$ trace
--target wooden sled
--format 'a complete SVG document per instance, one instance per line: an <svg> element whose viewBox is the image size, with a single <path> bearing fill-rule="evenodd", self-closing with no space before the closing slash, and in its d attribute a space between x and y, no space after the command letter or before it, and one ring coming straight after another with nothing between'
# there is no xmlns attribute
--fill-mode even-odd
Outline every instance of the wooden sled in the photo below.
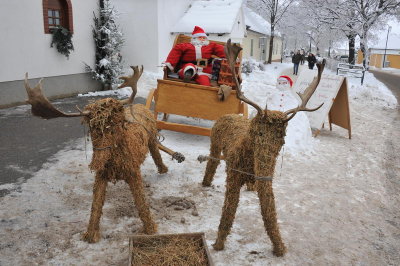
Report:
<svg viewBox="0 0 400 266"><path fill-rule="evenodd" d="M152 102L154 102L154 115L157 121L157 128L198 135L210 136L212 128L169 122L165 119L161 120L158 119L158 113L170 114L210 120L216 120L220 117L227 114L241 114L248 118L248 109L247 104L239 100L236 96L236 91L233 89L230 95L225 101L219 101L217 94L218 90L218 84L214 81L211 86L205 86L194 83L196 82L185 83L180 79L175 77L169 73L169 69L165 67L163 79L158 79L157 88L151 90L147 98L146 107L150 108ZM190 36L178 35L175 40L174 45L180 43L190 41ZM226 43L214 41L217 43L225 45Z"/></svg>

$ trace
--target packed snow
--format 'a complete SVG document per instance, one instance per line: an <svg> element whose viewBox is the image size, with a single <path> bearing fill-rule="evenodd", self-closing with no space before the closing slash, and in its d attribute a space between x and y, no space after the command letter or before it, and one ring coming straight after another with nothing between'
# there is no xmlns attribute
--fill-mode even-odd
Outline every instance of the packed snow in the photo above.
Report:
<svg viewBox="0 0 400 266"><path fill-rule="evenodd" d="M305 115L299 120L292 119L287 130L286 143L279 156L274 179L274 189L281 234L289 252L281 259L272 255L270 242L263 225L256 193L242 190L239 206L231 233L228 237L223 251L214 251L211 245L215 239L224 199L225 171L223 161L218 169L212 187L205 188L200 185L206 165L198 163L197 156L209 154L210 138L167 131L160 131L165 138L164 145L185 155L187 159L179 165L163 153L163 159L169 168L169 173L159 175L149 155L141 169L146 185L147 196L160 233L204 232L215 265L298 265L302 264L329 265L394 265L400 263L400 250L398 234L398 212L390 198L390 184L386 182L387 173L385 169L389 140L399 143L396 99L384 85L376 80L371 74L367 74L363 87L358 79L349 78L349 87L352 128L352 140L347 139L347 130L336 127L331 131L323 129L317 139L312 137ZM0 237L0 265L126 265L128 260L128 236L140 233L142 225L134 206L128 186L122 182L109 185L101 223L102 240L94 245L79 240L89 221L94 174L88 170L91 154L91 144L82 138L68 144L17 190L0 199ZM243 91L248 98L270 108L287 108L293 104L291 97L282 99L282 91L276 88L278 75L290 73L292 64L272 63L264 71L256 70L247 75L243 74ZM156 87L156 79L161 78L161 74L144 72L138 85L138 95L146 97L150 89ZM177 210L165 203L170 197L179 197L195 202L198 216L192 210ZM129 88L105 92L93 93L89 95L110 95L124 97L130 94ZM400 166L390 165L397 174ZM193 123L202 123L194 119Z"/></svg>

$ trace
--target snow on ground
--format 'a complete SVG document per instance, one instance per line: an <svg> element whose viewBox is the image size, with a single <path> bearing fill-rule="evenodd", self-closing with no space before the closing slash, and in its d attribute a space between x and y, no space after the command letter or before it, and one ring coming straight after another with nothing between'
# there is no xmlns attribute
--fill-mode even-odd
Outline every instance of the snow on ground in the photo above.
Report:
<svg viewBox="0 0 400 266"><path fill-rule="evenodd" d="M162 73L156 73L152 72L144 71L141 77L138 82L138 90L136 95L142 97L146 98L150 90L157 87L157 79L162 79ZM119 89L117 87L115 90L99 91L91 92L83 94L80 94L77 96L81 97L104 96L116 96L119 98L125 98L130 96L133 90L129 87ZM131 68L126 75L131 75L132 73Z"/></svg>
<svg viewBox="0 0 400 266"><path fill-rule="evenodd" d="M392 109L396 108L398 103L395 97L389 89L381 82L376 79L373 74L369 72L365 72L365 75L363 85L361 85L361 79L352 77L348 78L349 86L349 94L350 100L361 102L367 104L371 104L377 107L380 107ZM333 75L336 74L328 69L327 72Z"/></svg>
<svg viewBox="0 0 400 266"><path fill-rule="evenodd" d="M396 119L397 111L391 109L395 103L383 85L371 77L367 77L375 87L362 88L350 81L352 137L349 141L346 131L335 126L332 132L323 129L312 147L313 152L306 152L295 143L289 144L293 151L281 153L275 172L274 189L281 233L289 252L282 258L273 257L271 250L271 244L263 226L256 193L242 190L239 206L234 224L223 251L216 252L210 247L215 239L224 199L225 181L224 162L219 166L212 187L204 188L200 185L205 169L205 164L200 164L195 158L209 153L209 137L162 131L165 140L163 144L186 155L186 160L180 165L163 154L163 159L169 167L169 173L159 175L151 158L147 158L141 169L146 184L146 190L160 233L205 232L211 255L216 265L296 265L304 264L323 265L395 265L400 263L399 226L398 207L394 206L386 180L387 170L385 166L389 139L399 142L399 123ZM109 185L101 223L102 240L97 244L89 244L80 240L80 234L85 231L89 218L92 195L93 174L87 167L91 157L91 144L80 139L59 152L17 191L0 199L0 265L126 265L128 257L128 235L140 233L142 225L135 210L128 186L121 182ZM276 77L292 64L271 64L263 71L257 71L244 78L243 89L246 96L263 106L275 91ZM166 203L172 197L181 197L195 202L199 216L193 215L193 209L177 210ZM375 94L362 92L376 90ZM397 173L400 169L395 164L394 169ZM155 81L147 88L155 87ZM141 84L138 91L145 90Z"/></svg>
<svg viewBox="0 0 400 266"><path fill-rule="evenodd" d="M390 68L392 67L381 68L373 67L373 66L369 68L372 70L379 71L393 74L400 75L400 69L398 68Z"/></svg>

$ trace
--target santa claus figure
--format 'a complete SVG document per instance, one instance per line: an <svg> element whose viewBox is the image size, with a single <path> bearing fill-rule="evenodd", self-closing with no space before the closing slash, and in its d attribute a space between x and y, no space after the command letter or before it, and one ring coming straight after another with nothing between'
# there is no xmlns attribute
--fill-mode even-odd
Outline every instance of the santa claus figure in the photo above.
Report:
<svg viewBox="0 0 400 266"><path fill-rule="evenodd" d="M212 70L212 56L214 55L221 58L225 58L224 46L219 44L209 42L206 34L202 28L195 26L192 35L191 43L181 43L174 46L164 63L173 73L175 69L179 69L178 76L186 82L193 80L201 85L210 86L210 81Z"/></svg>

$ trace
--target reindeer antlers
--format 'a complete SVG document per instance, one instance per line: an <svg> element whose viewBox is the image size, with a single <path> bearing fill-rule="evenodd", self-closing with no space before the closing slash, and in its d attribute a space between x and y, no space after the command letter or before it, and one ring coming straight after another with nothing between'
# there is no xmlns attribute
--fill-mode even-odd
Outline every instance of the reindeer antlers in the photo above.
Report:
<svg viewBox="0 0 400 266"><path fill-rule="evenodd" d="M322 107L323 103L317 107L312 109L305 108L309 100L315 91L321 79L322 73L324 68L324 64L317 64L318 72L318 76L314 78L310 85L307 87L303 93L297 93L301 99L301 104L296 108L291 109L285 112L285 116L291 114L290 117L283 121L285 122L285 123L289 121L295 116L297 112L302 111L312 112L317 110L321 107Z"/></svg>
<svg viewBox="0 0 400 266"><path fill-rule="evenodd" d="M29 86L28 81L28 73L25 73L25 79L24 84L29 98L26 102L32 105L31 110L33 115L48 119L60 117L71 117L84 116L89 114L88 112L72 113L65 113L59 110L50 103L48 99L44 95L42 89L42 78L38 83L33 89Z"/></svg>
<svg viewBox="0 0 400 266"><path fill-rule="evenodd" d="M137 83L143 72L143 64L139 70L139 67L137 66L129 66L132 68L133 72L134 73L130 76L123 76L118 78L123 80L125 81L117 88L131 87L132 89L132 93L128 100L126 99L122 101L121 100L122 104L132 104L135 96L137 92Z"/></svg>
<svg viewBox="0 0 400 266"><path fill-rule="evenodd" d="M227 60L231 68L231 71L237 88L236 93L237 91L237 98L248 104L252 106L257 110L259 114L263 114L264 113L262 108L255 103L246 98L241 90L241 86L238 81L237 76L237 74L235 70L235 63L238 56L242 48L238 46L235 44L231 45L231 39L229 39L226 44L225 48L225 52Z"/></svg>

